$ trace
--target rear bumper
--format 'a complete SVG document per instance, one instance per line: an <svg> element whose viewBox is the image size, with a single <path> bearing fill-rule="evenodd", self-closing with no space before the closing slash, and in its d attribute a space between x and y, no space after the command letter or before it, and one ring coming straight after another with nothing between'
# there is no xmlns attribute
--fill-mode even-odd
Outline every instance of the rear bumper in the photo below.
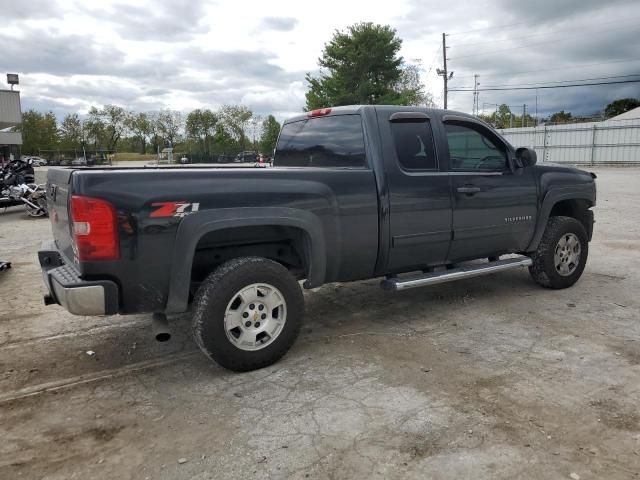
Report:
<svg viewBox="0 0 640 480"><path fill-rule="evenodd" d="M38 255L44 282L49 293L45 297L45 305L56 303L62 306L71 313L77 315L109 315L118 313L119 306L118 293L118 288L114 281L106 280L84 280L80 278L79 274L73 266L65 263L59 253L55 248L55 244L51 243L43 246Z"/></svg>

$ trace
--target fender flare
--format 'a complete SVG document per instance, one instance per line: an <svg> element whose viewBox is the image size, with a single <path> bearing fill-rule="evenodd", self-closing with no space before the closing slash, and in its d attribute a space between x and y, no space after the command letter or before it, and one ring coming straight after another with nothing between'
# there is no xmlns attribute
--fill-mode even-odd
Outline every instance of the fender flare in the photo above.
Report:
<svg viewBox="0 0 640 480"><path fill-rule="evenodd" d="M583 187L574 186L551 189L547 192L542 202L539 213L533 237L526 251L531 252L536 250L541 240L553 207L559 202L565 200L586 200L594 205L594 196L592 191Z"/></svg>
<svg viewBox="0 0 640 480"><path fill-rule="evenodd" d="M306 233L309 244L308 253L309 273L304 287L311 288L323 284L326 276L326 244L323 227L318 217L309 211L280 207L246 207L241 208L219 209L199 212L185 217L180 223L175 238L171 266L168 295L165 313L179 313L187 311L192 266L197 244L203 236L211 232L237 227L258 226L284 226L298 228Z"/></svg>

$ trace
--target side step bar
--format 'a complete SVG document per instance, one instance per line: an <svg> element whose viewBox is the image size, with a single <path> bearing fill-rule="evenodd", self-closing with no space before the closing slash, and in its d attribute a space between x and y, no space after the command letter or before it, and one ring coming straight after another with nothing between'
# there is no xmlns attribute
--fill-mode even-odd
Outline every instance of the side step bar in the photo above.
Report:
<svg viewBox="0 0 640 480"><path fill-rule="evenodd" d="M387 278L381 282L381 287L385 290L397 291L412 288L443 283L463 279L499 272L520 267L526 267L532 265L532 260L528 257L520 256L515 258L511 258L475 265L468 265L444 271Z"/></svg>

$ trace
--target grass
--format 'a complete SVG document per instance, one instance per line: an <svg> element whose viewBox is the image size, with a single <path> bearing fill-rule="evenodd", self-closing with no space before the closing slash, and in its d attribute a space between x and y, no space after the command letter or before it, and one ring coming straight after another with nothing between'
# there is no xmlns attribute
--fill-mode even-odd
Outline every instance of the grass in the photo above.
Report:
<svg viewBox="0 0 640 480"><path fill-rule="evenodd" d="M130 152L116 152L114 161L144 161L155 160L157 156L154 154L142 154Z"/></svg>

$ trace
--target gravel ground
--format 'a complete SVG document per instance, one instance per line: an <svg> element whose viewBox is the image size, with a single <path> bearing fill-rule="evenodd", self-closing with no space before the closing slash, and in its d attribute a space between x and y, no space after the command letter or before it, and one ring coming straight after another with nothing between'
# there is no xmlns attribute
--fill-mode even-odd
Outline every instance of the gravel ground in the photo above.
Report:
<svg viewBox="0 0 640 480"><path fill-rule="evenodd" d="M105 479L387 478L454 479L539 478L624 479L640 477L640 245L638 169L599 169L597 222L588 265L580 282L570 290L552 291L537 287L525 271L513 271L436 287L389 293L379 290L376 281L327 285L306 294L307 320L299 341L284 359L272 367L245 374L233 374L207 361L188 336L189 316L171 318L175 335L168 344L155 343L150 334L150 316L74 317L58 307L44 307L36 252L41 241L51 237L48 220L28 218L21 207L0 212L0 258L13 261L13 269L0 274L0 478Z"/></svg>

